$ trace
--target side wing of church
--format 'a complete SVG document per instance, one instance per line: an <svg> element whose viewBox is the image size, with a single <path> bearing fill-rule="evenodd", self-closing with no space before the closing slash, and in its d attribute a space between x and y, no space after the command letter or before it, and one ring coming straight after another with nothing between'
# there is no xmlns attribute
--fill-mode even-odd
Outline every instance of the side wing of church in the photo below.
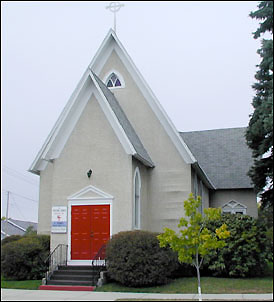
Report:
<svg viewBox="0 0 274 302"><path fill-rule="evenodd" d="M256 195L246 173L252 164L251 153L245 144L244 132L246 128L225 129L179 133L152 92L114 32L110 30L92 61L87 68L68 102L28 171L40 175L40 186L38 228L39 234L51 234L51 250L61 243L68 245L68 264L89 264L100 248L112 235L122 231L137 229L161 232L165 226L176 230L180 218L184 215L183 202L191 192L202 197L202 207L221 207L223 212L242 213L257 217Z"/></svg>

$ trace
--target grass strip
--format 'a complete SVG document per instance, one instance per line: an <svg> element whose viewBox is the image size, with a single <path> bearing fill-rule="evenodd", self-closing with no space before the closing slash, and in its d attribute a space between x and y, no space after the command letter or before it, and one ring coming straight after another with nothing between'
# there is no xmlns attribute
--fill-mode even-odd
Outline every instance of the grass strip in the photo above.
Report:
<svg viewBox="0 0 274 302"><path fill-rule="evenodd" d="M246 278L242 279L238 278L225 278L205 277L201 278L202 293L207 294L248 294L273 293L273 277L255 278ZM180 278L173 280L168 284L160 286L148 287L134 288L136 287L127 287L114 282L106 284L99 288L96 288L96 291L117 292L128 292L147 293L151 293L190 294L197 292L197 278L193 277L188 278Z"/></svg>
<svg viewBox="0 0 274 302"><path fill-rule="evenodd" d="M38 288L42 283L42 281L40 280L32 280L16 281L12 281L2 280L2 277L1 280L1 288L12 289L20 289L33 290L37 290Z"/></svg>

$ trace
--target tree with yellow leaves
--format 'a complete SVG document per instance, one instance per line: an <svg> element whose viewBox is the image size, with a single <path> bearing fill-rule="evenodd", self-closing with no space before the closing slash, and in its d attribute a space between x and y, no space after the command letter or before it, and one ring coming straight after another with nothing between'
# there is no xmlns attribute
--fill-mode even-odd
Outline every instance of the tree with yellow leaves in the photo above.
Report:
<svg viewBox="0 0 274 302"><path fill-rule="evenodd" d="M202 301L200 278L200 269L205 255L209 254L211 250L222 248L226 244L224 240L231 235L227 228L226 224L221 225L221 227L216 229L214 234L205 227L206 222L213 220L218 220L221 216L221 209L215 208L210 208L204 209L203 214L198 211L201 201L200 195L195 199L191 193L189 197L184 203L185 216L189 218L182 217L177 227L181 228L178 235L175 231L168 228L164 228L164 233L157 236L160 243L160 247L170 246L170 248L178 253L178 262L191 264L196 268L198 281L198 285L199 301Z"/></svg>

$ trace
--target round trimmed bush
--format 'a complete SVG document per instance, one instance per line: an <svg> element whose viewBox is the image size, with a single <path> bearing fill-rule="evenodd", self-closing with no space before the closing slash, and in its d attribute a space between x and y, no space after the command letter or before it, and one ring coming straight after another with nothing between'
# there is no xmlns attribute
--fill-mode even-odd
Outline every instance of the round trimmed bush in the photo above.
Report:
<svg viewBox="0 0 274 302"><path fill-rule="evenodd" d="M158 239L155 237L159 234L145 231L128 231L126 232L121 232L113 236L111 240L108 242L106 250L107 267L108 273L110 278L124 285L133 287L150 286L164 284L168 283L168 279L178 267L177 255L170 248L160 248Z"/></svg>
<svg viewBox="0 0 274 302"><path fill-rule="evenodd" d="M238 277L254 277L263 275L267 262L270 258L271 254L268 240L266 234L266 229L262 224L258 223L258 220L247 215L239 214L223 214L220 220L207 222L207 228L213 231L224 223L227 224L231 236L226 239L227 245L219 250L214 251L204 259L204 270L215 276Z"/></svg>
<svg viewBox="0 0 274 302"><path fill-rule="evenodd" d="M1 272L5 278L12 280L34 280L41 279L46 271L47 267L44 262L45 259L49 252L50 237L45 235L34 235L30 236L23 236L21 239L7 243L1 247Z"/></svg>

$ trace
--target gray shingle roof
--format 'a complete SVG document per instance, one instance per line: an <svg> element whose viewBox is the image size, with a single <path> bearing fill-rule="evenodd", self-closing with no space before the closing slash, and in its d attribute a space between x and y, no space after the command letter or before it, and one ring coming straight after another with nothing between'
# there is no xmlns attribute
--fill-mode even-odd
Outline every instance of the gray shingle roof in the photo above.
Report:
<svg viewBox="0 0 274 302"><path fill-rule="evenodd" d="M93 75L103 93L107 100L110 106L117 118L119 122L127 136L134 148L137 153L134 157L135 157L146 165L146 166L153 167L155 166L149 155L144 147L142 143L128 119L126 115L116 99L114 95L98 77L93 71L92 73Z"/></svg>
<svg viewBox="0 0 274 302"><path fill-rule="evenodd" d="M252 157L252 153L246 144L245 137L246 127L241 128L236 128L222 129L188 132L181 132L180 134L198 162L209 178L217 189L228 189L253 188L250 178L246 175L253 162Z"/></svg>
<svg viewBox="0 0 274 302"><path fill-rule="evenodd" d="M17 220L9 218L8 221L2 221L1 219L1 232L2 230L5 234L12 235L21 235L21 236L25 234L25 230L30 226L33 226L33 230L37 230L37 223L25 221Z"/></svg>

